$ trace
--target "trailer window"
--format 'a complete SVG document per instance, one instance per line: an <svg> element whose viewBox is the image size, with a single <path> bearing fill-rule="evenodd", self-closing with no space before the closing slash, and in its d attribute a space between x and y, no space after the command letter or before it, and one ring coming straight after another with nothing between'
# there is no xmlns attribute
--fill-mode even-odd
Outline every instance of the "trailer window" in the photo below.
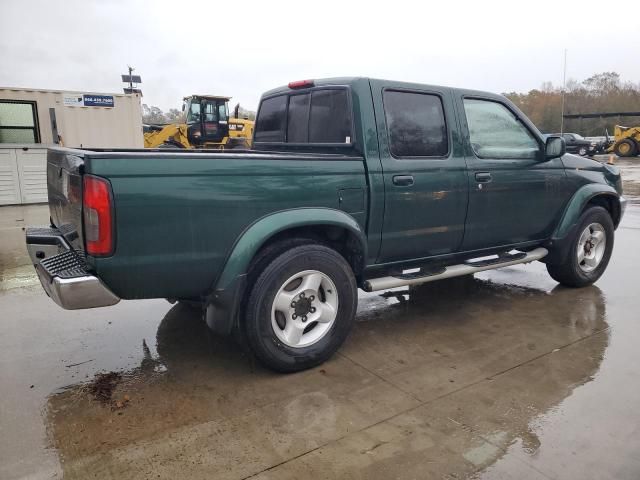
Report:
<svg viewBox="0 0 640 480"><path fill-rule="evenodd" d="M260 142L283 142L285 137L286 105L287 97L283 95L266 99L262 101L255 127L255 141Z"/></svg>
<svg viewBox="0 0 640 480"><path fill-rule="evenodd" d="M446 156L448 152L448 138L442 102L439 96L432 94L419 93L406 91L385 91L383 97L391 154L397 157L439 157Z"/></svg>
<svg viewBox="0 0 640 480"><path fill-rule="evenodd" d="M37 112L35 102L7 100L0 100L0 143L40 143L39 134L37 124Z"/></svg>

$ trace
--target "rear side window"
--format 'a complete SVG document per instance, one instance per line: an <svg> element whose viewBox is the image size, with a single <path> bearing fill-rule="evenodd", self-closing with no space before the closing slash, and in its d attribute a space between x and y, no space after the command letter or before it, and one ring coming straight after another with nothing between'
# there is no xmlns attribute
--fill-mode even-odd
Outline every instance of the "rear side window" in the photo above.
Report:
<svg viewBox="0 0 640 480"><path fill-rule="evenodd" d="M266 99L262 101L258 118L257 119L255 129L255 141L262 142L283 142L285 138L286 112L287 102L287 96L279 96Z"/></svg>
<svg viewBox="0 0 640 480"><path fill-rule="evenodd" d="M494 101L477 99L464 99L464 107L468 125L471 145L477 156L481 158L506 159L535 159L539 150L538 142L529 131L506 106Z"/></svg>
<svg viewBox="0 0 640 480"><path fill-rule="evenodd" d="M448 137L442 102L438 95L401 91L389 91L384 92L383 96L385 113L389 133L390 151L394 157L441 157L448 155Z"/></svg>
<svg viewBox="0 0 640 480"><path fill-rule="evenodd" d="M351 108L347 89L341 88L317 89L305 93L286 94L266 99L262 103L256 125L255 142L313 143L322 144L349 144L353 141ZM282 133L274 134L273 123L278 124L278 133L282 128ZM272 119L276 110L278 118L283 119L275 122Z"/></svg>

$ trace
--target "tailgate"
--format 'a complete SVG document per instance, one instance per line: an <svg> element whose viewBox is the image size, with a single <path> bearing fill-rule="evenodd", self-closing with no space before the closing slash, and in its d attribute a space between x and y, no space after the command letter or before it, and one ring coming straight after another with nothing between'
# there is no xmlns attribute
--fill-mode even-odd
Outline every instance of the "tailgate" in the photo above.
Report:
<svg viewBox="0 0 640 480"><path fill-rule="evenodd" d="M60 232L71 246L77 250L84 250L82 222L82 175L84 163L82 152L59 149L49 149L47 153L47 178L48 194L51 222Z"/></svg>

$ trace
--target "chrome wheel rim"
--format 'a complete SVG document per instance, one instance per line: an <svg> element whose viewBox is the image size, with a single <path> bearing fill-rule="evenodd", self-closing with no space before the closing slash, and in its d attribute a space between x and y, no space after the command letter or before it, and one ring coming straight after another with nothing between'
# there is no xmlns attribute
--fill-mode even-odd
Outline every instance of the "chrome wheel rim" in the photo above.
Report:
<svg viewBox="0 0 640 480"><path fill-rule="evenodd" d="M592 223L585 228L581 234L577 246L577 258L578 264L582 271L587 273L591 272L597 268L601 262L605 252L606 246L606 236L604 227L598 223Z"/></svg>
<svg viewBox="0 0 640 480"><path fill-rule="evenodd" d="M314 344L321 340L331 329L336 320L338 308L338 295L334 282L325 274L316 270L306 270L292 276L286 280L275 295L271 311L271 323L274 334L284 344L292 348L303 348Z"/></svg>

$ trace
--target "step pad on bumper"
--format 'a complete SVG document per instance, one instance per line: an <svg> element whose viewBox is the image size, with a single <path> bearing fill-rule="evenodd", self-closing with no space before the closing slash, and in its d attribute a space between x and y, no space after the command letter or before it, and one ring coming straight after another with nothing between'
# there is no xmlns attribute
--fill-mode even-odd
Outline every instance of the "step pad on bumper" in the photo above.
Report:
<svg viewBox="0 0 640 480"><path fill-rule="evenodd" d="M61 278L74 278L88 275L86 268L86 264L84 260L79 254L72 250L70 250L65 252L45 259L40 262L40 264L45 271L52 277L57 276Z"/></svg>
<svg viewBox="0 0 640 480"><path fill-rule="evenodd" d="M47 227L33 227L27 229L26 234L27 247L41 283L47 294L61 307L67 309L80 309L100 307L113 305L119 302L120 298L116 295L96 276L88 271L85 259L84 252L72 249L63 236L59 229Z"/></svg>

